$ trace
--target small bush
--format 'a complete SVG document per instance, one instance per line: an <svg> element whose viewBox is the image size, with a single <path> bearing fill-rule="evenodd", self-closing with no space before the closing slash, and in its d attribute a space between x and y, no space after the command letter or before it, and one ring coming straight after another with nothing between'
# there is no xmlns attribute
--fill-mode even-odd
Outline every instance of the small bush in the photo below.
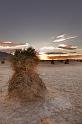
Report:
<svg viewBox="0 0 82 124"><path fill-rule="evenodd" d="M46 87L42 80L39 76L36 71L35 72L37 66L39 62L39 60L37 56L36 51L31 47L26 50L16 50L14 55L12 56L11 56L10 60L12 64L12 66L14 70L14 74L9 82L8 91L9 96L14 97L14 96L17 97L22 98L20 99L35 100L39 98L44 98L46 89Z"/></svg>

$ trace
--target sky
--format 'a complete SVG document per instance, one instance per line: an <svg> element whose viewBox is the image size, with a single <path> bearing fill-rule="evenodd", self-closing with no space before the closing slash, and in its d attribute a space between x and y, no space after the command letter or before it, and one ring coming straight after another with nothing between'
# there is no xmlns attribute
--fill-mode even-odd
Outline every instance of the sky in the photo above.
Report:
<svg viewBox="0 0 82 124"><path fill-rule="evenodd" d="M65 41L63 42L66 44L72 44L80 47L81 49L82 47L82 0L0 0L0 40L11 41L15 42L22 43L28 42L29 43L33 46L37 48L38 48L49 45L56 45L56 43L52 42L58 36L62 34L68 34L76 36L79 36L76 38L71 40Z"/></svg>

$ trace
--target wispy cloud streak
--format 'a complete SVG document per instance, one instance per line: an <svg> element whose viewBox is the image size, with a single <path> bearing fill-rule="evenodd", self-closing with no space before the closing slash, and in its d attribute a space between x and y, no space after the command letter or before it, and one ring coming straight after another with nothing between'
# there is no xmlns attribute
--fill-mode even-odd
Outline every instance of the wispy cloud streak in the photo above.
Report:
<svg viewBox="0 0 82 124"><path fill-rule="evenodd" d="M29 43L21 44L15 44L9 41L4 41L6 42L0 42L0 50L8 50L21 49L25 49L29 47L30 46Z"/></svg>
<svg viewBox="0 0 82 124"><path fill-rule="evenodd" d="M54 42L60 42L65 41L70 39L74 39L78 37L79 36L74 36L66 34L62 34L62 35L57 36L55 40L51 41Z"/></svg>

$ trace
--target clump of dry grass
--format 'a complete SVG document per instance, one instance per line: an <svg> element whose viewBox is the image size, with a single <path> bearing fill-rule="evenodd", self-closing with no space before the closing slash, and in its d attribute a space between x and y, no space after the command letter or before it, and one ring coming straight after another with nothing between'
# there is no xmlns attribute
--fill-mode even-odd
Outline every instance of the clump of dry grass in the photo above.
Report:
<svg viewBox="0 0 82 124"><path fill-rule="evenodd" d="M11 60L12 66L14 70L14 74L9 82L8 89L8 95L13 98L13 97L17 97L21 99L22 100L26 100L28 101L33 100L37 100L43 98L44 98L46 89L46 87L44 83L36 72L36 68L38 64L39 60L36 54L36 51L32 48L31 47L26 50L17 50L14 55L15 56L12 56L10 60Z"/></svg>

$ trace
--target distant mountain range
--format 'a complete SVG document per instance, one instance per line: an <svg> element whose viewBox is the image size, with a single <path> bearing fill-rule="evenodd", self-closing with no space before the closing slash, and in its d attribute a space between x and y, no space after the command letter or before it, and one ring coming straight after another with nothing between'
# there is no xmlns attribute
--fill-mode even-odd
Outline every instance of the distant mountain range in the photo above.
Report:
<svg viewBox="0 0 82 124"><path fill-rule="evenodd" d="M6 59L11 55L5 52L1 52L0 50L0 60Z"/></svg>

